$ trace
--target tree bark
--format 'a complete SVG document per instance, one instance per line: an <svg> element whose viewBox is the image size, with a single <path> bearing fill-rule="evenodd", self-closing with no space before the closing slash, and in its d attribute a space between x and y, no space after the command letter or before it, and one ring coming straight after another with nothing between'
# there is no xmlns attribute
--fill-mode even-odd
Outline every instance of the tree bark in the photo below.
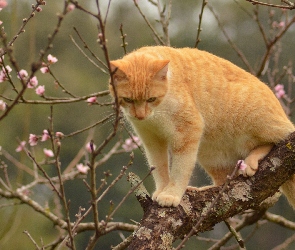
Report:
<svg viewBox="0 0 295 250"><path fill-rule="evenodd" d="M142 186L136 191L136 196L144 211L144 215L138 229L134 234L128 249L134 250L153 249L172 249L172 244L175 240L184 238L194 228L194 234L211 230L214 225L228 218L238 214L248 209L257 209L265 199L274 195L282 184L290 178L295 172L295 131L285 140L274 146L270 153L260 162L258 172L252 177L248 178L239 176L229 181L227 187L220 186L201 191L186 192L181 203L178 207L160 207L157 203L152 201ZM197 225L196 226L199 220L203 221ZM213 201L215 203L213 207L211 205Z"/></svg>

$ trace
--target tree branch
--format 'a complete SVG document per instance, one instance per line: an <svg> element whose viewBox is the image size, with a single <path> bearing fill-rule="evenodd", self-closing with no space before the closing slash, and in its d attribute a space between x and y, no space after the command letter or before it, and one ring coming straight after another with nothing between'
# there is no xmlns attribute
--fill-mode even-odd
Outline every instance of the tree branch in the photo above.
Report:
<svg viewBox="0 0 295 250"><path fill-rule="evenodd" d="M198 192L194 191L186 192L181 203L178 207L160 207L157 203L152 201L150 197L146 195L142 196L142 192L136 193L137 198L144 210L144 215L138 230L134 233L133 238L128 249L172 249L172 244L175 240L184 238L192 229L195 230L194 234L211 230L214 225L228 218L243 212L248 209L259 209L260 205L265 199L274 195L282 184L290 178L295 172L295 131L285 140L276 145L265 159L260 162L258 171L252 178L247 178L239 176L230 181L221 197L217 201L209 213L207 211L211 204L216 198L223 187L221 186L211 188L207 190ZM203 220L196 229L195 226L201 218ZM204 221L203 216L207 216Z"/></svg>

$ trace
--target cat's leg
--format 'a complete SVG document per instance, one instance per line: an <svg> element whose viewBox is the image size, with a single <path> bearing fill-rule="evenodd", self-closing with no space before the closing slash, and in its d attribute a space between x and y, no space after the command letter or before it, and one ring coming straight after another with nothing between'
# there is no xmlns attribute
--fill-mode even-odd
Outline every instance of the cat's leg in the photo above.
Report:
<svg viewBox="0 0 295 250"><path fill-rule="evenodd" d="M215 186L219 186L225 183L228 177L231 173L230 172L234 170L234 167L230 168L218 167L214 166L216 167L201 166L206 170L207 173L211 178L214 184L201 187L197 187L189 186L187 187L187 191L202 191L206 190Z"/></svg>
<svg viewBox="0 0 295 250"><path fill-rule="evenodd" d="M266 144L268 145L259 146L252 150L249 154L245 159L244 162L245 162L245 166L239 170L239 174L241 174L244 176L253 176L256 172L258 169L258 164L259 160L261 160L269 153L273 146L273 144Z"/></svg>
<svg viewBox="0 0 295 250"><path fill-rule="evenodd" d="M168 147L166 142L162 141L158 138L154 138L154 140L153 141L153 136L151 134L148 141L149 142L145 144L145 151L150 167L155 167L155 168L152 173L155 182L156 188L155 192L153 194L152 199L155 200L160 192L162 192L164 188L168 185L169 181L168 151Z"/></svg>
<svg viewBox="0 0 295 250"><path fill-rule="evenodd" d="M172 159L172 164L170 172L170 177L168 185L164 188L163 192L159 193L156 200L161 206L177 206L180 202L183 195L186 189L193 171L196 162L196 158L199 142L199 137L190 136L185 142L178 142L178 146L171 147Z"/></svg>

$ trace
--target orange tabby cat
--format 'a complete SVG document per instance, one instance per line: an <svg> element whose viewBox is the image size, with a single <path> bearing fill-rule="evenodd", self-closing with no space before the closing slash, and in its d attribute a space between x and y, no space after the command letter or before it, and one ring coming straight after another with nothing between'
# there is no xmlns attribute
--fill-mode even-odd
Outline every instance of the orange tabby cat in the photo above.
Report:
<svg viewBox="0 0 295 250"><path fill-rule="evenodd" d="M144 47L125 56L119 60L111 61L111 68L119 102L125 115L142 141L149 164L156 167L153 173L156 187L153 197L161 206L178 206L189 182L196 162L200 164L212 178L215 185L220 185L225 182L227 175L231 174L239 159L245 159L246 168L242 173L250 177L257 171L258 163L271 149L274 144L285 138L295 130L293 125L288 119L273 92L263 83L255 77L242 69L223 59L203 51L187 48L179 49L159 46L155 47ZM282 186L289 201L295 208L295 180L293 176L294 181L289 181ZM110 86L111 92L114 96L114 89ZM169 163L168 151L171 155Z"/></svg>

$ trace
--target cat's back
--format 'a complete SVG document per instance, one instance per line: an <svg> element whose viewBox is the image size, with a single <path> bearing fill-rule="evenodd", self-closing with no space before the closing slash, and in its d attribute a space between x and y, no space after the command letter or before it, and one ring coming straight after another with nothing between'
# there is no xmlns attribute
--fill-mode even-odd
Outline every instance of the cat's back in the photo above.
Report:
<svg viewBox="0 0 295 250"><path fill-rule="evenodd" d="M232 87L244 88L243 87L266 88L265 84L261 82L254 76L227 60L205 51L194 48L175 48L163 46L152 46L148 47L143 47L130 54L135 55L142 54L148 58L149 57L166 60L170 60L169 65L170 74L174 76L171 79L171 84L180 82L184 85L199 87L206 85L206 90L209 90L208 87L212 86L212 89L216 87L219 88L228 87L228 84L237 83L241 84Z"/></svg>
<svg viewBox="0 0 295 250"><path fill-rule="evenodd" d="M171 99L176 98L181 105L181 109L190 109L194 104L204 119L206 130L213 137L218 137L222 135L212 135L213 131L218 131L233 134L253 133L255 136L263 132L267 128L268 133L273 137L277 137L274 141L284 138L290 131L294 131L294 127L285 114L279 102L269 87L254 76L230 62L205 51L189 48L175 48L160 46L153 47L144 47L136 51L136 53L142 53L155 58L169 60L169 77L170 91L169 95Z"/></svg>

